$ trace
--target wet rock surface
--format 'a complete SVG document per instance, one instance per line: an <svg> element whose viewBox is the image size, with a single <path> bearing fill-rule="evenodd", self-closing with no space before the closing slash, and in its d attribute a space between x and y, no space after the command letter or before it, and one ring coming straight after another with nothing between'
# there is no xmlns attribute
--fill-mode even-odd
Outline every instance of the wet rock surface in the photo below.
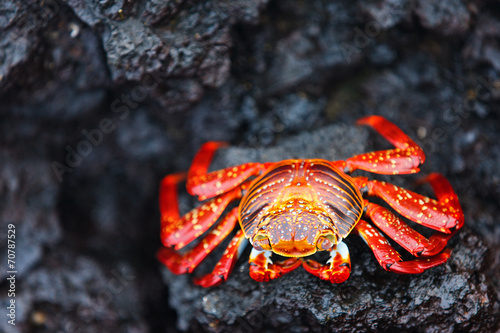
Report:
<svg viewBox="0 0 500 333"><path fill-rule="evenodd" d="M0 278L1 332L185 331L239 332L267 331L318 332L322 331L493 332L500 331L500 170L500 15L493 2L483 1L275 1L169 1L11 0L0 3L0 236L2 240ZM454 253L446 264L415 276L401 276L382 270L365 244L354 234L347 239L353 266L351 277L340 286L326 283L300 269L269 283L257 283L248 276L247 250L227 282L209 290L193 286L190 276L173 276L154 259L160 245L157 191L163 175L187 169L196 150L207 140L228 140L234 146L218 153L213 169L249 161L267 161L298 157L345 158L364 151L390 147L369 129L354 127L356 118L377 113L393 121L420 144L428 156L421 173L441 172L450 180L464 208L466 225L448 244ZM9 224L16 229L15 266L15 328L3 313L11 300L7 240ZM414 187L415 176L394 177L372 176L430 195L429 189ZM197 202L183 193L180 210L186 211ZM215 253L194 275L207 271L218 258Z"/></svg>

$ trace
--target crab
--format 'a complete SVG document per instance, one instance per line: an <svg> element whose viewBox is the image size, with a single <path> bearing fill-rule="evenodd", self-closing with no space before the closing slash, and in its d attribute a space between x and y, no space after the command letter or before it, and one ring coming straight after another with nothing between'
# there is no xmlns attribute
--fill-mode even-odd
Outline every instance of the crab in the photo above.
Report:
<svg viewBox="0 0 500 333"><path fill-rule="evenodd" d="M371 173L392 175L417 173L425 158L423 150L397 126L380 116L368 116L358 120L357 124L370 126L396 148L365 153L343 160L331 161L320 159L291 159L278 162L247 163L211 172L208 169L215 152L228 144L223 142L208 142L200 148L188 172L168 175L162 181L160 190L161 240L164 246L156 253L159 261L175 274L191 273L224 239L233 236L212 272L194 279L194 283L203 287L215 286L226 280L249 242L252 247L249 260L249 273L254 280L263 282L278 278L301 266L309 273L333 283L342 283L350 276L351 266L348 248L343 240L351 233L359 235L373 252L377 261L385 270L402 274L416 274L445 263L452 252L445 248L448 241L464 224L464 216L458 198L447 179L439 173L432 173L418 182L430 184L437 199L433 199L386 182L350 175L356 170L363 170ZM204 202L181 217L178 206L178 183L186 181L187 192ZM410 226L402 217L433 230L433 234L427 238ZM388 241L384 234L416 258L405 260ZM318 251L328 251L329 259L323 264L310 257ZM379 198L393 210L370 201L370 198ZM228 209L232 203L239 200L239 206ZM179 251L190 243L189 250ZM273 254L279 255L279 260L273 260Z"/></svg>

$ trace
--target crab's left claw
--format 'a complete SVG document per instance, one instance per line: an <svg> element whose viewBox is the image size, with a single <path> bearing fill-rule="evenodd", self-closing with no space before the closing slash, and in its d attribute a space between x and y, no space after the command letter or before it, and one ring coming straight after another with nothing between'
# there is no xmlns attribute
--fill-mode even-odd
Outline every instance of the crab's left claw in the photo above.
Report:
<svg viewBox="0 0 500 333"><path fill-rule="evenodd" d="M325 265L312 260L307 260L302 263L305 270L323 280L329 281L333 283L341 283L347 280L350 274L350 258L347 246L343 242L339 242L330 253L330 258Z"/></svg>
<svg viewBox="0 0 500 333"><path fill-rule="evenodd" d="M250 276L255 280L259 282L267 282L270 280L278 278L292 271L300 266L302 262L301 258L290 258L281 262L273 263L270 257L272 253L271 251L260 251L253 248L251 253L249 262L250 264Z"/></svg>

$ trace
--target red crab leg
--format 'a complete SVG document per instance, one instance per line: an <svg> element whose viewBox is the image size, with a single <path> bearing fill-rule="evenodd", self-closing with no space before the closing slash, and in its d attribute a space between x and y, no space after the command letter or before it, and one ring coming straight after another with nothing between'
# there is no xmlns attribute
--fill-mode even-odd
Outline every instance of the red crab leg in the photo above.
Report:
<svg viewBox="0 0 500 333"><path fill-rule="evenodd" d="M422 149L400 129L395 125L381 116L371 116L362 118L357 121L357 125L367 125L372 127L396 148L394 149L378 151L357 155L346 160L346 167L349 172L359 169L380 174L402 174L415 173L419 171L418 166L425 162L425 155Z"/></svg>
<svg viewBox="0 0 500 333"><path fill-rule="evenodd" d="M367 188L369 196L379 197L389 204L392 208L405 217L415 222L435 230L448 234L450 234L452 229L460 228L463 224L463 214L459 204L457 197L448 181L442 175L434 173L427 177L423 182L429 182L439 193L438 200L433 199L391 184L385 182L373 180L369 180L365 177L354 177L355 182L359 188Z"/></svg>
<svg viewBox="0 0 500 333"><path fill-rule="evenodd" d="M386 270L402 274L418 274L430 268L437 266L446 262L450 255L451 251L447 249L438 255L422 258L415 259L410 261L402 261L400 254L393 248L382 234L375 228L362 219L357 224L355 228L357 232L367 244L373 252L380 265Z"/></svg>
<svg viewBox="0 0 500 333"><path fill-rule="evenodd" d="M458 222L455 231L459 229L463 226L464 222L464 216L457 196L448 180L440 173L432 173L427 176L421 179L417 184L429 183L431 186L439 202L446 204L449 208L450 213Z"/></svg>
<svg viewBox="0 0 500 333"><path fill-rule="evenodd" d="M188 191L191 195L197 195L201 201L229 191L237 187L250 177L258 174L270 164L268 163L264 164L256 163L248 163L230 167L205 174L188 178L186 186Z"/></svg>
<svg viewBox="0 0 500 333"><path fill-rule="evenodd" d="M157 254L158 259L169 268L169 270L175 274L191 273L199 264L210 253L226 238L236 225L238 221L238 211L237 207L232 209L214 229L193 248L188 251L184 254L180 254L171 248L164 247L159 250Z"/></svg>
<svg viewBox="0 0 500 333"><path fill-rule="evenodd" d="M252 249L249 260L250 268L250 275L255 281L262 282L267 282L270 280L278 278L292 271L297 268L301 265L301 258L291 258L275 263L271 259L272 251L260 251L253 248Z"/></svg>
<svg viewBox="0 0 500 333"><path fill-rule="evenodd" d="M208 172L208 169L216 151L221 148L229 146L230 145L226 142L209 141L202 145L194 158L188 173L188 178L191 178L199 176L204 175Z"/></svg>
<svg viewBox="0 0 500 333"><path fill-rule="evenodd" d="M162 217L162 228L175 222L179 218L178 195L177 188L177 184L185 180L186 176L186 172L179 172L181 173L170 174L163 178L160 188L159 201L160 212Z"/></svg>
<svg viewBox="0 0 500 333"><path fill-rule="evenodd" d="M303 266L305 270L323 280L327 280L333 283L341 283L348 279L350 272L350 258L348 248L344 242L339 242L330 253L330 258L327 262L327 265L321 264L313 260L307 260L303 261Z"/></svg>
<svg viewBox="0 0 500 333"><path fill-rule="evenodd" d="M212 272L199 278L195 278L193 282L197 285L204 287L209 287L217 285L221 283L226 280L233 269L238 259L247 243L244 232L240 229L233 238L228 246L225 251L222 257L216 265Z"/></svg>
<svg viewBox="0 0 500 333"><path fill-rule="evenodd" d="M259 174L261 170L268 167L270 163L263 164L257 163L248 163L219 170L207 173L209 166L217 149L228 145L224 142L206 142L200 149L196 155L189 170L188 174L186 187L190 194L199 196L199 200L204 200L229 191L237 187L250 177Z"/></svg>
<svg viewBox="0 0 500 333"><path fill-rule="evenodd" d="M206 231L214 224L231 201L241 198L241 189L237 188L205 202L200 206L193 209L182 217L179 216L179 212L177 198L177 183L183 180L183 174L174 174L165 177L161 184L160 195L160 211L162 216L161 239L164 246L168 247L175 246L176 251L195 239Z"/></svg>
<svg viewBox="0 0 500 333"><path fill-rule="evenodd" d="M417 257L424 256L431 256L439 253L446 245L452 234L444 234L437 232L428 239L410 227L403 221L389 210L376 204L370 203L365 203L367 209L365 214L371 219L378 228L413 255Z"/></svg>

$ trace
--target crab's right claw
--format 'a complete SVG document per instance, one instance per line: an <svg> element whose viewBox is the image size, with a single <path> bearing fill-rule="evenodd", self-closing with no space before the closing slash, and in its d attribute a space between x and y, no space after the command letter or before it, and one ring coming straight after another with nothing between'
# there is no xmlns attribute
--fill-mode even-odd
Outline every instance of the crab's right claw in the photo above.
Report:
<svg viewBox="0 0 500 333"><path fill-rule="evenodd" d="M343 242L339 242L330 253L330 258L325 265L312 260L307 260L302 263L305 270L323 280L331 281L331 283L341 283L347 280L350 274L350 258L347 246Z"/></svg>
<svg viewBox="0 0 500 333"><path fill-rule="evenodd" d="M267 282L270 280L278 278L292 271L297 268L302 264L302 260L299 258L290 258L281 262L273 263L270 257L272 253L271 251L260 251L253 249L252 250L249 261L250 265L250 276L255 280L259 282Z"/></svg>

